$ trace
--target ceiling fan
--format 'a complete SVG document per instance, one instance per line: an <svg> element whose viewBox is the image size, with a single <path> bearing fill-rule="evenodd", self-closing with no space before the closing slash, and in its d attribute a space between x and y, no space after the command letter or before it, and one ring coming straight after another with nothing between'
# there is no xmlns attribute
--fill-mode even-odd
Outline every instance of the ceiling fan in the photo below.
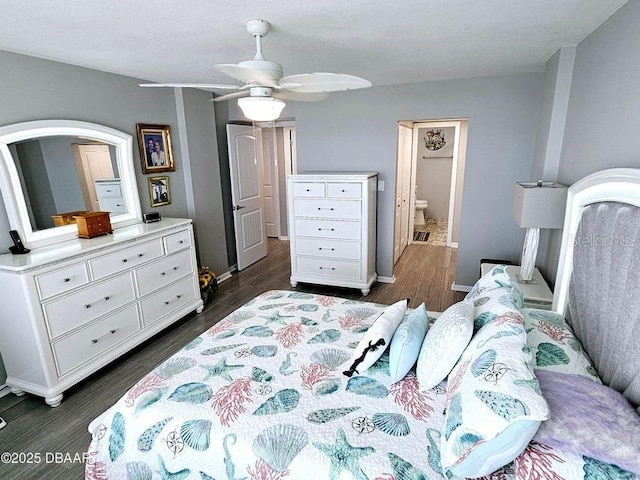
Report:
<svg viewBox="0 0 640 480"><path fill-rule="evenodd" d="M140 84L141 87L186 87L208 89L239 90L235 92L213 98L216 102L238 98L238 105L248 119L258 121L269 121L277 119L285 105L283 100L300 101L317 101L325 99L329 92L351 90L370 87L372 83L354 75L330 73L309 73L284 76L282 64L265 59L262 50L262 38L269 33L270 23L261 19L252 19L245 22L246 30L256 39L256 54L253 59L234 64L216 64L215 69L241 82L240 85L180 83L148 83Z"/></svg>

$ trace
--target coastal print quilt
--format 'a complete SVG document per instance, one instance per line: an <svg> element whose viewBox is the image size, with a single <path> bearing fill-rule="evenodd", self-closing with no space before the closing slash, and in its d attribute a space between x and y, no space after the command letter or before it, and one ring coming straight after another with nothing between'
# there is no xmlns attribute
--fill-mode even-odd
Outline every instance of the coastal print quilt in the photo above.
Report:
<svg viewBox="0 0 640 480"><path fill-rule="evenodd" d="M301 479L412 480L441 478L439 444L444 421L446 383L421 393L413 370L400 383L390 383L387 354L363 374L346 377L343 373L361 336L387 306L291 291L268 291L226 317L140 380L113 406L89 425L92 438L86 470L86 479L165 480L280 480ZM490 479L586 479L635 478L608 464L534 443L512 464L491 475ZM526 328L538 331L534 354L541 351L538 368L550 368L556 357L568 371L573 363L582 365L578 350L563 327L549 328L540 325L547 317L526 315ZM567 362L553 349L542 344L558 345L572 360Z"/></svg>

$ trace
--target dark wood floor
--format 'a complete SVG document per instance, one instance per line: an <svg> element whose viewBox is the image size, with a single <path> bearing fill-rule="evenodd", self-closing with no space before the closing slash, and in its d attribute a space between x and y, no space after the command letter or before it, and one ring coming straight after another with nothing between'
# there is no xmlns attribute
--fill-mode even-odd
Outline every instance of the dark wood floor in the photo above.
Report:
<svg viewBox="0 0 640 480"><path fill-rule="evenodd" d="M0 433L0 452L39 453L43 460L39 463L0 463L0 479L32 480L77 479L84 478L84 465L81 461L47 462L57 452L72 457L87 451L90 439L87 429L89 422L117 401L133 384L161 362L212 325L257 295L267 290L278 289L291 290L288 241L270 240L268 256L245 270L233 274L210 299L204 312L200 315L192 314L135 349L66 392L62 404L55 409L47 406L41 398L29 395L18 397L10 394L0 399L0 415L9 423ZM359 290L299 284L296 290L388 304L404 298L410 298L412 307L425 300L428 310L441 311L461 299L464 295L450 290L455 274L456 250L444 247L414 244L409 245L395 267L396 282L392 284L375 283L367 297L363 297Z"/></svg>

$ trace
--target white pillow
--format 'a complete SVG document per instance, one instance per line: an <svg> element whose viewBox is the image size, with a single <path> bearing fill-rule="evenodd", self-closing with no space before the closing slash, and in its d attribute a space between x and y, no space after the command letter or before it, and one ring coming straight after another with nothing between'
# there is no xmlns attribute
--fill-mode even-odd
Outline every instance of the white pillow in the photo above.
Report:
<svg viewBox="0 0 640 480"><path fill-rule="evenodd" d="M416 373L421 391L433 388L446 378L469 343L473 333L473 323L474 307L472 302L462 301L451 306L442 313L428 331L421 348L418 360Z"/></svg>
<svg viewBox="0 0 640 480"><path fill-rule="evenodd" d="M385 351L391 340L395 331L402 321L404 317L409 299L406 299L395 303L386 308L380 316L366 332L364 336L356 348L349 364L349 369L343 372L346 376L350 377L355 373L361 374L365 371L379 359Z"/></svg>
<svg viewBox="0 0 640 480"><path fill-rule="evenodd" d="M488 323L477 332L449 376L447 394L445 424L441 441L441 463L444 477L476 478L486 476L515 459L525 448L538 429L541 422L549 418L549 410L532 369L530 348L526 346L527 337L521 313L514 309L509 315L503 315Z"/></svg>

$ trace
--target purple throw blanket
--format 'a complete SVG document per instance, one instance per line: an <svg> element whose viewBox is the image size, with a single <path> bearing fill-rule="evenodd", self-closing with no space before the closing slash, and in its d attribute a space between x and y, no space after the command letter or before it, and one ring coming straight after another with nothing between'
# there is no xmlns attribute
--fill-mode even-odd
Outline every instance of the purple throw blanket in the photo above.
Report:
<svg viewBox="0 0 640 480"><path fill-rule="evenodd" d="M617 391L583 377L540 370L536 370L536 375L545 398L549 405L551 416L549 420L543 422L533 440L568 452L587 456L604 462L613 464L640 475L640 416L629 402Z"/></svg>

